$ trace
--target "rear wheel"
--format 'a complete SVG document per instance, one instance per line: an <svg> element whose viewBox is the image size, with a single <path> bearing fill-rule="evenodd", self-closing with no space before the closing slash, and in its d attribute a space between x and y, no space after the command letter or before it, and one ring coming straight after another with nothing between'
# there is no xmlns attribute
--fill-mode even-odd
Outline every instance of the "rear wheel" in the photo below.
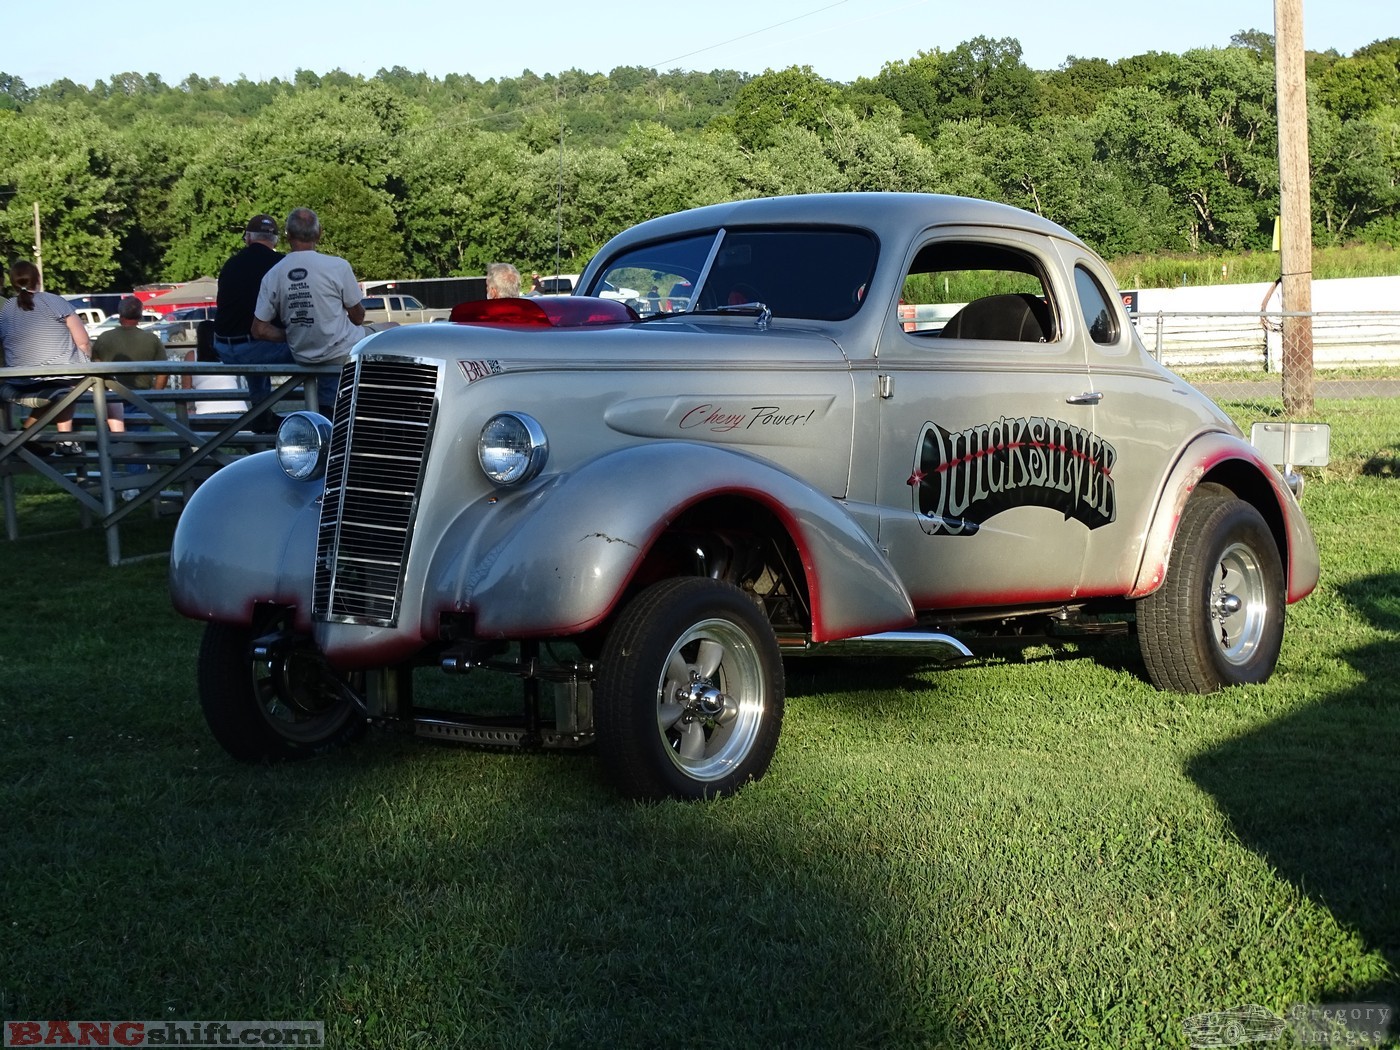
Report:
<svg viewBox="0 0 1400 1050"><path fill-rule="evenodd" d="M229 754L244 762L264 762L306 758L326 751L363 734L366 724L362 711L340 681L330 670L309 640L300 645L284 645L264 656L254 655L253 642L277 626L269 623L260 630L248 625L207 624L199 655L198 679L201 707L213 735Z"/></svg>
<svg viewBox="0 0 1400 1050"><path fill-rule="evenodd" d="M780 654L772 628L756 604L735 586L707 578L665 580L644 590L623 609L603 648L596 685L595 710L598 753L623 794L636 799L677 798L691 800L728 794L765 773L776 749L784 708L784 679Z"/></svg>
<svg viewBox="0 0 1400 1050"><path fill-rule="evenodd" d="M1158 591L1138 602L1138 630L1140 646L1150 679L1159 688L1204 694L1228 686L1267 681L1276 665L1283 638L1285 596L1282 564L1274 537L1258 510L1219 487L1203 487L1188 500L1174 540L1167 575Z"/></svg>

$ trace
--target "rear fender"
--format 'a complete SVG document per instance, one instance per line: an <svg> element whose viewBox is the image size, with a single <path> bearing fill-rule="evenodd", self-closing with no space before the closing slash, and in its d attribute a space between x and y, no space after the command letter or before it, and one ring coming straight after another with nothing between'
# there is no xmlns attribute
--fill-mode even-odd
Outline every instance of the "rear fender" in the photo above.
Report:
<svg viewBox="0 0 1400 1050"><path fill-rule="evenodd" d="M603 456L526 492L501 492L493 504L483 500L470 507L444 532L428 576L422 623L434 623L442 612L471 612L478 637L506 638L563 636L594 628L610 615L653 544L685 509L707 498L724 495L750 499L769 510L789 533L800 556L812 606L814 641L824 641L909 625L915 620L911 600L890 565L852 516L835 500L771 464L742 452L671 440L629 447Z"/></svg>
<svg viewBox="0 0 1400 1050"><path fill-rule="evenodd" d="M1185 503L1202 483L1220 483L1260 511L1275 537L1285 572L1288 602L1296 602L1311 592L1319 579L1320 565L1315 539L1294 495L1285 484L1281 475L1250 444L1228 434L1214 433L1201 436L1188 445L1167 478L1145 539L1143 559L1129 598L1141 598L1155 591L1164 580L1169 566L1172 545Z"/></svg>

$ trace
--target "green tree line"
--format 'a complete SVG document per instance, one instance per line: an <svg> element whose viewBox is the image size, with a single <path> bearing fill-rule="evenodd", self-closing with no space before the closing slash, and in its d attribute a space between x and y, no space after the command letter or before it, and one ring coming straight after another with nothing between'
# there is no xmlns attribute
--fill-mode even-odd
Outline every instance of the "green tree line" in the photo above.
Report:
<svg viewBox="0 0 1400 1050"><path fill-rule="evenodd" d="M526 269L575 271L609 236L643 219L688 207L743 197L848 190L900 190L973 195L1019 205L1068 226L1108 257L1268 250L1278 209L1277 136L1272 37L1244 30L1225 48L1142 54L1115 62L1075 56L1048 73L1027 68L1017 39L977 37L948 51L924 51L847 85L825 80L805 66L751 74L620 67L605 75L577 70L483 81L461 73L438 78L396 67L368 77L300 70L289 80L223 82L192 75L173 87L154 74L121 73L87 87L65 79L35 88L0 72L0 250L7 259L31 256L38 204L47 287L62 291L118 289L218 272L250 214L309 204L323 217L327 249L346 256L363 279L481 274L487 261L508 260ZM1389 38L1342 57L1334 51L1307 55L1314 237L1321 246L1356 241L1400 245L1400 38Z"/></svg>

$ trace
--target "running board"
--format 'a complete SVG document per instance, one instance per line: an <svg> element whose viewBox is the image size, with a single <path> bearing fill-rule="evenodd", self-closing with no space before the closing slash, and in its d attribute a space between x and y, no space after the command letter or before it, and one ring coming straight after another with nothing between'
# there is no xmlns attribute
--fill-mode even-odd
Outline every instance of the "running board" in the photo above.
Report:
<svg viewBox="0 0 1400 1050"><path fill-rule="evenodd" d="M415 736L467 745L500 748L521 748L578 749L588 747L594 741L592 732L561 733L550 727L542 727L536 735L522 726L498 726L436 718L415 717L412 722Z"/></svg>
<svg viewBox="0 0 1400 1050"><path fill-rule="evenodd" d="M593 742L592 697L590 682L555 682L553 718L544 718L524 712L519 715L475 715L434 708L415 708L411 716L414 735L421 737L469 745L497 748L521 748L578 749L587 747Z"/></svg>

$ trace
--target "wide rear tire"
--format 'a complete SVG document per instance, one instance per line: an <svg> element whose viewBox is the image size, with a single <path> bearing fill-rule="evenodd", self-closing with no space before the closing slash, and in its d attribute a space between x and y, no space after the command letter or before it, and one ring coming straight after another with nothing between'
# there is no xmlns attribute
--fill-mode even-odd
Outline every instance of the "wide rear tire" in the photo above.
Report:
<svg viewBox="0 0 1400 1050"><path fill-rule="evenodd" d="M706 577L665 580L644 590L622 610L603 647L595 693L596 740L600 758L621 793L636 800L699 799L725 795L764 775L776 750L784 709L784 673L775 633L757 605L738 588Z"/></svg>
<svg viewBox="0 0 1400 1050"><path fill-rule="evenodd" d="M1159 590L1138 602L1138 639L1150 680L1161 689L1205 694L1229 686L1264 682L1271 676L1281 650L1286 599L1282 564L1275 539L1259 511L1221 488L1204 486L1188 500L1173 544L1166 578Z"/></svg>

